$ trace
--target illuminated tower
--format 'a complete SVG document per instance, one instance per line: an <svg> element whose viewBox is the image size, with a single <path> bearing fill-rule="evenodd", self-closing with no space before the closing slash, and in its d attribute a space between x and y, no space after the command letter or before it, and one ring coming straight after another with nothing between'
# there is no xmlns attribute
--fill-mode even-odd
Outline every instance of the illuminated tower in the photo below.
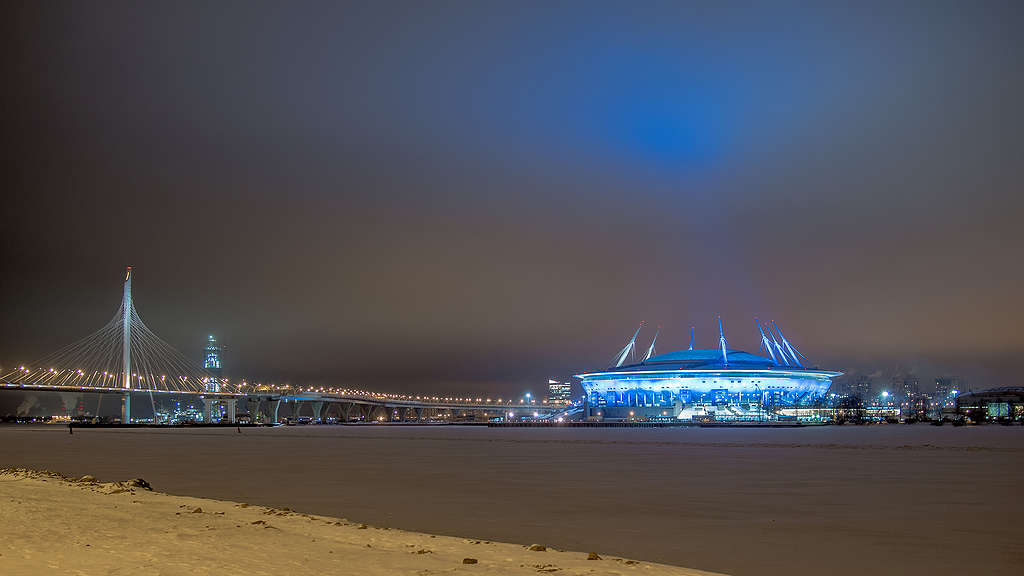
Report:
<svg viewBox="0 0 1024 576"><path fill-rule="evenodd" d="M207 379L206 388L208 392L219 392L222 372L222 363L221 354L224 348L219 345L213 335L209 335L206 347L204 349L203 369L212 376Z"/></svg>

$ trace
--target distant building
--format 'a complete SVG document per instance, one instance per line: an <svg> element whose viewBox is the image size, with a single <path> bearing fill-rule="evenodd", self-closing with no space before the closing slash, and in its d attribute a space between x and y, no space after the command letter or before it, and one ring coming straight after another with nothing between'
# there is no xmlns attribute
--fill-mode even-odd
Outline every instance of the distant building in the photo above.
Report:
<svg viewBox="0 0 1024 576"><path fill-rule="evenodd" d="M1000 387L955 395L957 412L976 422L981 422L991 419L1006 421L1024 420L1024 387Z"/></svg>
<svg viewBox="0 0 1024 576"><path fill-rule="evenodd" d="M571 400L571 383L561 383L553 380L549 380L548 387L548 404L569 404Z"/></svg>
<svg viewBox="0 0 1024 576"><path fill-rule="evenodd" d="M935 379L935 392L933 396L934 405L938 408L947 408L955 406L957 395L965 391L964 383L960 378L954 377L941 377Z"/></svg>
<svg viewBox="0 0 1024 576"><path fill-rule="evenodd" d="M908 400L916 398L920 394L919 378L912 374L897 374L892 377L891 384L891 388L890 392L898 396L899 400Z"/></svg>
<svg viewBox="0 0 1024 576"><path fill-rule="evenodd" d="M222 375L222 357L223 347L219 345L213 335L209 335L204 352L203 369L211 375L207 380L206 390L209 392L219 392Z"/></svg>
<svg viewBox="0 0 1024 576"><path fill-rule="evenodd" d="M873 385L871 378L866 375L862 375L848 385L848 392L849 396L865 401L871 397Z"/></svg>

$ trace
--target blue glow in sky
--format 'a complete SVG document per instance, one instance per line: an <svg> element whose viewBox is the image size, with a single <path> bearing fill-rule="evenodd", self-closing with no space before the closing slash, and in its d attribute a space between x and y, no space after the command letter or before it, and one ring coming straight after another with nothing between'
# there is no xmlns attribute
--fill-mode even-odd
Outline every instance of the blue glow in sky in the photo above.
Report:
<svg viewBox="0 0 1024 576"><path fill-rule="evenodd" d="M107 279L131 262L147 272L138 292L149 325L185 351L209 329L232 344L231 364L257 375L395 384L398 392L428 381L461 382L468 392L496 380L495 394L604 361L641 320L663 325L659 348L686 348L694 324L698 348L716 345L715 317L785 321L786 334L809 358L883 357L934 365L996 366L984 374L1019 374L1024 341L1016 315L1024 280L1019 261L1024 170L1023 2L869 1L861 2L221 2L20 4L11 17L15 49L8 83L11 148L7 211L30 216L8 222L5 265L22 276L3 284L6 319L22 329L0 343L12 364L65 344L59 334L86 334L109 313ZM63 286L69 276L79 283L56 304L34 285ZM756 351L759 338L741 333L733 347ZM1004 360L961 361L993 354Z"/></svg>

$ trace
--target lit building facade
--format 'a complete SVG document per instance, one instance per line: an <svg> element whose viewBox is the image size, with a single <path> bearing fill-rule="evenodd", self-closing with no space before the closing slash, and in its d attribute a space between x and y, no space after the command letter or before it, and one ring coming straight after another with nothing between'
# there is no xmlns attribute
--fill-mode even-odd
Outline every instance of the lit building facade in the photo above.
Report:
<svg viewBox="0 0 1024 576"><path fill-rule="evenodd" d="M222 373L222 357L223 347L219 345L213 335L209 335L204 351L203 369L211 375L207 380L205 389L209 392L219 392L220 388Z"/></svg>
<svg viewBox="0 0 1024 576"><path fill-rule="evenodd" d="M553 380L549 380L548 389L548 404L566 405L570 403L571 399L571 383L561 383Z"/></svg>
<svg viewBox="0 0 1024 576"><path fill-rule="evenodd" d="M692 349L654 355L653 344L642 361L633 363L625 363L635 345L636 334L609 369L577 375L585 392L587 417L604 419L713 420L749 420L770 419L792 413L792 409L819 404L830 389L832 378L839 376L839 372L804 367L801 359L806 360L779 332L769 331L770 338L758 324L767 357L729 349L720 329L720 346L716 349Z"/></svg>
<svg viewBox="0 0 1024 576"><path fill-rule="evenodd" d="M966 385L960 378L948 377L941 377L935 379L935 393L933 397L933 402L937 407L942 408L954 407L958 394L966 389Z"/></svg>

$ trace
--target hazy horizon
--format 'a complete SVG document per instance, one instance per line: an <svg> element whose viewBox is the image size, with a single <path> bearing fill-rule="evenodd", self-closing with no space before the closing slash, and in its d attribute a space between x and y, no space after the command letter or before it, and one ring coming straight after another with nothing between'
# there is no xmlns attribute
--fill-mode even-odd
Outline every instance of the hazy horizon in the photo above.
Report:
<svg viewBox="0 0 1024 576"><path fill-rule="evenodd" d="M923 379L958 374L977 387L1016 383L1024 366L1021 320L1024 164L1023 3L922 2L752 5L714 2L586 3L201 3L6 4L5 67L5 234L2 250L0 361L7 365L32 361L96 330L116 312L124 264L134 265L137 310L151 328L193 359L211 332L227 345L226 370L230 375L295 382L333 382L412 393L445 385L448 393L510 394L605 365L643 320L642 347L660 323L659 351L685 348L695 324L699 346L717 346L716 316L722 315L731 347L757 352L754 317L776 321L811 362L841 371L919 367Z"/></svg>

